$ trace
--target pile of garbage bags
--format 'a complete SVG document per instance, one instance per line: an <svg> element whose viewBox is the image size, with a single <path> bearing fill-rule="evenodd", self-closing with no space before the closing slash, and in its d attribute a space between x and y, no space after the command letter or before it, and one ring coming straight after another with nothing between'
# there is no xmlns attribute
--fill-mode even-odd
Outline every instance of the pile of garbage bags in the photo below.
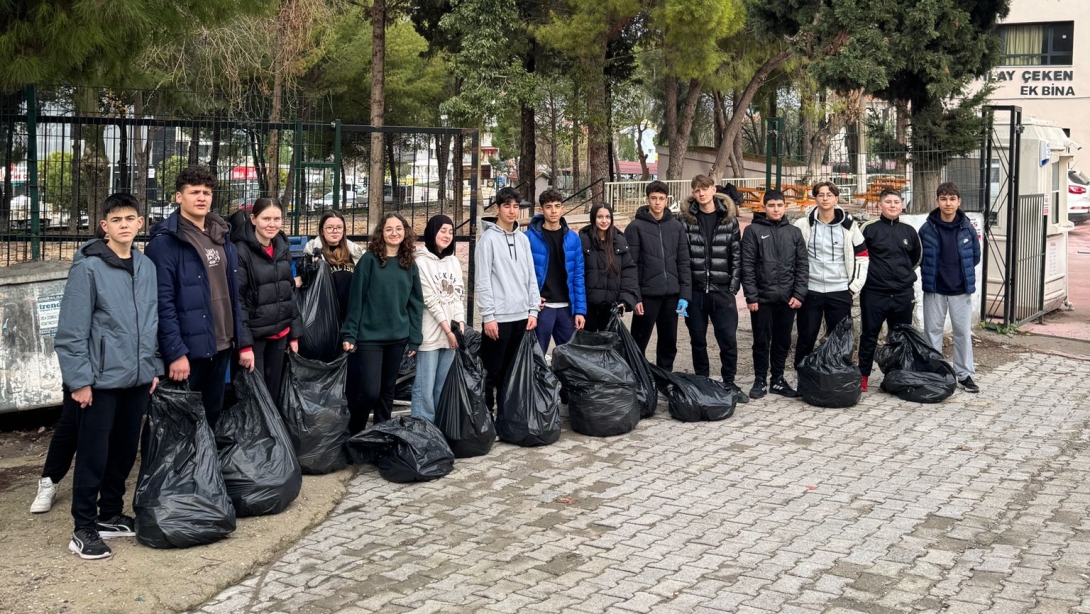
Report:
<svg viewBox="0 0 1090 614"><path fill-rule="evenodd" d="M616 350L632 371L637 383L636 395L641 418L649 418L653 416L657 408L658 396L656 381L644 354L621 319L620 310L615 308L607 325L606 330L613 333L617 336Z"/></svg>
<svg viewBox="0 0 1090 614"><path fill-rule="evenodd" d="M491 449L496 439L496 428L485 401L485 370L479 357L466 346L465 338L457 324L451 326L458 344L455 357L446 376L436 409L435 424L442 433L456 458L463 458L486 455Z"/></svg>
<svg viewBox="0 0 1090 614"><path fill-rule="evenodd" d="M154 548L184 548L216 542L233 532L236 526L236 513L222 475L213 433L206 420L202 397L199 392L165 382L153 393L145 427L147 431L140 472L134 496L133 506L136 519L136 537L141 544Z"/></svg>
<svg viewBox="0 0 1090 614"><path fill-rule="evenodd" d="M299 494L302 481L301 469L292 447L291 441L262 376L244 369L233 380L237 403L223 412L216 425L215 436L219 461L227 491L238 517L276 514L286 509Z"/></svg>
<svg viewBox="0 0 1090 614"><path fill-rule="evenodd" d="M569 397L568 405L572 429L586 435L604 437L623 434L633 430L640 420L640 409L637 399L637 380L632 370L614 348L617 342L617 335L611 332L590 332L578 329L569 343L561 345L553 351L552 369L560 380Z"/></svg>
<svg viewBox="0 0 1090 614"><path fill-rule="evenodd" d="M715 421L724 420L732 416L738 401L737 392L721 383L701 375L668 372L658 366L650 365L650 371L668 400L669 413L674 419L684 422Z"/></svg>
<svg viewBox="0 0 1090 614"><path fill-rule="evenodd" d="M427 419L407 416L400 416L380 423L362 431L348 440L348 449L354 463L359 464L372 463L377 465L381 476L391 482L404 483L430 481L449 474L452 470L455 457L440 430Z"/></svg>
<svg viewBox="0 0 1090 614"><path fill-rule="evenodd" d="M497 420L497 431L501 440L518 446L527 447L550 445L559 439L561 428L559 389L560 385L556 377L549 368L534 331L527 331L524 335L516 354L502 395L498 403Z"/></svg>
<svg viewBox="0 0 1090 614"><path fill-rule="evenodd" d="M909 324L894 325L888 335L886 345L877 349L875 359L884 375L880 390L896 395L903 400L922 403L938 403L949 397L955 392L957 384L955 372L950 363L923 338L922 334Z"/></svg>
<svg viewBox="0 0 1090 614"><path fill-rule="evenodd" d="M851 317L845 317L835 328L822 345L805 357L797 368L798 385L797 390L804 401L814 406L830 408L843 408L850 407L858 403L861 397L861 372L852 359L854 340L854 329Z"/></svg>
<svg viewBox="0 0 1090 614"><path fill-rule="evenodd" d="M307 359L298 354L290 353L286 362L281 391L281 414L302 472L306 474L325 474L347 466L348 460L344 446L348 436L349 412L345 395L348 354L343 354L329 363Z"/></svg>

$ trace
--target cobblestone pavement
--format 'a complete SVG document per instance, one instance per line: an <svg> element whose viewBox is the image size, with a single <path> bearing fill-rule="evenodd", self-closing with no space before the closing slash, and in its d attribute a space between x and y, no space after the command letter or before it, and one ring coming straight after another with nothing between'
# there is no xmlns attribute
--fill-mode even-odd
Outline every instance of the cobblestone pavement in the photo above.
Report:
<svg viewBox="0 0 1090 614"><path fill-rule="evenodd" d="M374 469L363 470L331 517L270 566L217 596L199 611L208 613L517 612L1090 612L1090 434L1089 363L1042 355L1012 355L1010 362L978 378L983 394L958 393L940 406L917 406L878 392L867 393L859 406L846 410L820 410L779 398L751 402L725 423L682 424L660 413L626 436L597 440L565 431L559 443L546 448L522 449L499 443L488 457L458 461L454 473L430 484L398 485L383 481Z"/></svg>

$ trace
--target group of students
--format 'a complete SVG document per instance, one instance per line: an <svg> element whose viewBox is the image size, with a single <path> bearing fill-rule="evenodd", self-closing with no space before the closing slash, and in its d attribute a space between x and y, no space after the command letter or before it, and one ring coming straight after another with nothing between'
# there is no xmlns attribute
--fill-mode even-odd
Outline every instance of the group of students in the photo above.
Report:
<svg viewBox="0 0 1090 614"><path fill-rule="evenodd" d="M737 385L736 292L743 290L753 324L755 381L748 396L798 396L783 376L796 311L799 315L795 365L814 349L823 319L828 330L851 314L852 296L859 294L863 321L859 363L865 389L881 324L912 321L914 270L922 262L926 335L940 351L947 310L954 325L956 374L963 388L974 392L969 305L980 255L976 232L961 211L957 187L946 182L938 188L938 205L919 234L898 219L903 205L896 191L881 194L881 216L862 227L837 205L839 189L827 181L813 187L818 206L791 226L782 193L766 191L764 209L742 235L736 202L702 174L692 180L693 192L677 218L668 210L668 187L658 180L646 186L647 203L621 233L608 203L593 204L589 224L576 233L567 226L560 193L550 188L539 196L540 209L523 232L518 225L521 195L510 187L497 192L494 218L485 218L476 248L475 293L483 328L480 355L486 370L486 404L494 410L523 335L533 330L542 349L569 341L577 329L604 330L615 311L633 311L632 334L643 353L657 328L656 364L670 372L676 355L678 316L684 317L691 335L694 372L709 376L707 333L709 320L719 347L722 382L748 401ZM81 245L69 274L55 340L64 386L64 404L31 511L49 511L59 483L75 459L72 511L75 527L69 549L90 560L111 555L102 538L135 535L134 520L122 512L125 481L135 462L142 419L161 376L200 392L209 424L214 428L222 409L228 367L257 371L276 401L287 354L298 351L303 328L295 294L304 280L295 276L279 203L264 197L226 221L210 210L217 179L202 167L183 169L176 180L177 211L151 229L145 255L132 245L143 225L138 201L126 193L107 197L99 227L104 236ZM318 236L304 246L304 255L328 265L337 299L341 349L350 352L346 393L353 433L391 418L396 379L404 354L415 355L416 369L411 414L431 421L458 343L453 327L465 328L465 289L451 218L439 214L428 221L420 248L412 227L396 212L384 215L365 248L348 240L345 218L329 210L320 219Z"/></svg>

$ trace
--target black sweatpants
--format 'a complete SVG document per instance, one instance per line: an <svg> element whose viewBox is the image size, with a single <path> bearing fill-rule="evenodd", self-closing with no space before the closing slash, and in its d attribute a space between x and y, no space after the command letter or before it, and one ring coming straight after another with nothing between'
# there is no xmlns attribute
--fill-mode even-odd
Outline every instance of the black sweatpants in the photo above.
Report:
<svg viewBox="0 0 1090 614"><path fill-rule="evenodd" d="M906 292L894 295L863 291L860 296L861 333L859 345L859 363L860 371L863 376L869 376L871 372L878 339L883 324L888 322L890 326L897 324L912 324L915 293L909 288Z"/></svg>
<svg viewBox="0 0 1090 614"><path fill-rule="evenodd" d="M495 341L486 335L482 335L480 354L486 372L485 389L486 406L493 411L496 407L496 399L501 398L512 363L523 338L526 333L527 319L511 322L498 323L498 337Z"/></svg>
<svg viewBox="0 0 1090 614"><path fill-rule="evenodd" d="M73 476L72 513L76 529L86 528L93 529L98 519L108 519L122 513L126 480L134 464L139 444L141 422L150 402L150 383L126 389L92 389L92 405L82 409L67 392L64 403L68 406L73 406L78 413L78 439L76 461Z"/></svg>
<svg viewBox="0 0 1090 614"><path fill-rule="evenodd" d="M261 339L255 340L252 347L255 360L255 372L262 374L263 378L275 404L279 408L280 391L288 342L287 336L279 339Z"/></svg>
<svg viewBox="0 0 1090 614"><path fill-rule="evenodd" d="M824 322L827 335L846 317L850 317L851 313L852 297L850 292L846 290L840 292L822 293L809 291L798 312L798 335L794 360L795 368L813 350L821 330L822 319Z"/></svg>
<svg viewBox="0 0 1090 614"><path fill-rule="evenodd" d="M589 332L597 332L605 330L611 317L612 304L601 304L599 305L588 305L585 320L584 329Z"/></svg>
<svg viewBox="0 0 1090 614"><path fill-rule="evenodd" d="M663 297L644 297L642 302L644 310L644 315L634 315L630 332L644 354L649 343L652 331L656 329L658 334L656 351L655 364L668 371L672 371L677 351L677 326L679 317L676 313L679 297L678 295Z"/></svg>
<svg viewBox="0 0 1090 614"><path fill-rule="evenodd" d="M755 380L763 382L771 369L771 380L775 382L784 375L786 359L790 351L792 327L796 310L789 307L787 303L758 303L758 311L750 311L754 343L752 351Z"/></svg>
<svg viewBox="0 0 1090 614"><path fill-rule="evenodd" d="M49 446L41 477L49 477L54 484L59 483L72 467L72 462L77 450L79 431L79 403L67 403L68 389L64 386L64 393L66 401L62 404L62 413L54 428L54 432Z"/></svg>
<svg viewBox="0 0 1090 614"><path fill-rule="evenodd" d="M234 349L226 349L208 358L189 359L190 371L188 382L190 389L201 392L207 420L214 432L218 419L222 412L226 382L227 369L232 359L236 354Z"/></svg>
<svg viewBox="0 0 1090 614"><path fill-rule="evenodd" d="M737 349L736 336L738 324L737 304L734 296L726 293L696 293L687 308L688 315L686 322L691 338L694 373L706 377L710 375L710 365L707 347L707 335L708 323L710 319L719 349L722 381L726 384L733 384L737 367Z"/></svg>
<svg viewBox="0 0 1090 614"><path fill-rule="evenodd" d="M358 398L349 404L351 417L349 427L350 433L355 434L367 427L368 418L373 414L373 425L391 419L397 377L407 344L403 341L387 344L359 344L355 351L359 356L360 372L356 374L360 381Z"/></svg>

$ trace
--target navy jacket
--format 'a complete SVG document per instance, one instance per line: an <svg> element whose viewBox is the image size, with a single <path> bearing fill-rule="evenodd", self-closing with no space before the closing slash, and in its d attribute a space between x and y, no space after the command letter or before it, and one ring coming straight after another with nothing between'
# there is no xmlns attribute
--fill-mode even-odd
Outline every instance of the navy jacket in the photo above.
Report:
<svg viewBox="0 0 1090 614"><path fill-rule="evenodd" d="M919 235L923 248L921 275L922 286L925 293L936 293L939 262L940 239L938 225L943 224L940 210L936 208L931 212L919 231ZM958 225L957 236L958 251L968 294L975 293L975 266L981 261L981 250L977 232L963 211L958 210L952 223Z"/></svg>
<svg viewBox="0 0 1090 614"><path fill-rule="evenodd" d="M574 231L569 230L566 220L561 218L560 223L561 229L565 231L563 245L570 303L573 315L586 315L587 309L585 286L585 266L581 241ZM530 244L539 291L543 287L549 264L549 247L543 233L543 216L538 214L531 219L526 235Z"/></svg>
<svg viewBox="0 0 1090 614"><path fill-rule="evenodd" d="M179 233L180 212L176 209L173 214L153 227L145 253L155 263L157 273L159 325L158 330L160 353L166 365L186 355L191 359L206 358L216 355L216 338L211 303L211 291L201 253ZM236 348L242 325L241 317L242 311L239 300L237 251L229 239L229 228L223 246L227 261L226 271L233 313ZM209 214L209 219L227 224L213 214Z"/></svg>

